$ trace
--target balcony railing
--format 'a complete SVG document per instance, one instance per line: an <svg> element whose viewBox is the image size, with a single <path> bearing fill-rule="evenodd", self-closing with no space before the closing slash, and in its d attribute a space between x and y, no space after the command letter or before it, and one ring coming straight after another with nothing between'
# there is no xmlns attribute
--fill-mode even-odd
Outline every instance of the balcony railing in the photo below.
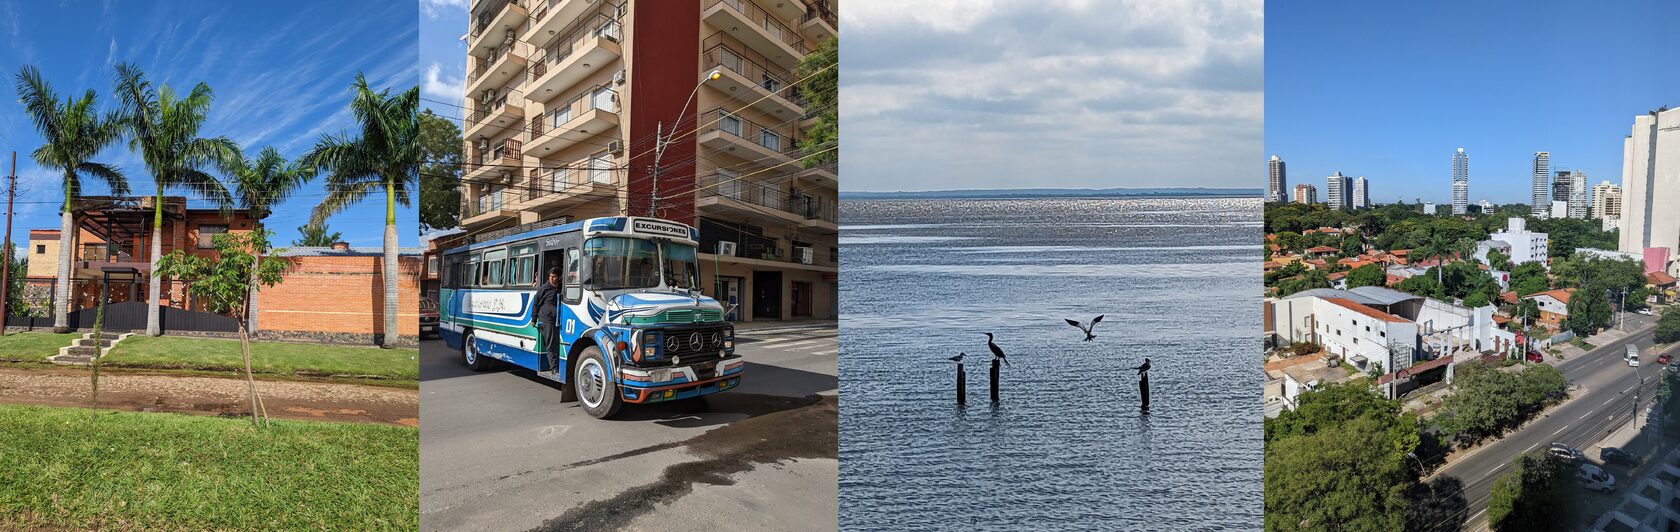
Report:
<svg viewBox="0 0 1680 532"><path fill-rule="evenodd" d="M756 60L755 54L744 52L739 48L720 42L716 44L711 43L723 40L728 35L720 33L708 39L709 46L703 55L704 66L723 68L737 73L766 91L780 96L797 104L802 104L798 86L791 81L795 79L787 70L766 67Z"/></svg>
<svg viewBox="0 0 1680 532"><path fill-rule="evenodd" d="M723 132L792 158L800 157L799 150L796 146L794 131L791 127L767 127L720 108L716 108L697 117L702 128L697 132L702 135L716 131Z"/></svg>
<svg viewBox="0 0 1680 532"><path fill-rule="evenodd" d="M508 4L523 5L523 0L491 0L485 9L479 12L478 19L472 27L471 37L476 40L487 29L490 24Z"/></svg>
<svg viewBox="0 0 1680 532"><path fill-rule="evenodd" d="M585 158L567 163L551 165L545 161L542 168L532 169L529 173L528 181L523 185L522 200L527 201L555 194L561 194L588 183L612 184L614 170L609 159Z"/></svg>
<svg viewBox="0 0 1680 532"><path fill-rule="evenodd" d="M620 6L612 4L604 4L591 14L585 15L558 36L542 45L539 52L529 66L530 79L535 80L546 74L550 68L564 61L591 39L601 37L617 42L622 41L622 27L617 16Z"/></svg>
<svg viewBox="0 0 1680 532"><path fill-rule="evenodd" d="M510 54L517 55L521 53L515 48L522 43L516 41L509 44L492 48L489 57L483 58L473 55L474 68L468 73L467 80L469 85L479 79L493 66Z"/></svg>
<svg viewBox="0 0 1680 532"><path fill-rule="evenodd" d="M617 114L619 100L617 92L604 85L594 85L575 95L562 106L552 108L542 115L532 118L528 132L530 142L536 143L551 130L562 126L571 120L596 109Z"/></svg>
<svg viewBox="0 0 1680 532"><path fill-rule="evenodd" d="M477 109L467 117L467 124L469 128L486 119L492 114L500 113L505 108L510 105L522 108L525 104L521 92L510 87L502 90L497 96L487 102L481 99L477 103Z"/></svg>
<svg viewBox="0 0 1680 532"><path fill-rule="evenodd" d="M820 220L837 223L837 206L833 201L797 193L784 191L780 188L762 183L743 180L735 175L724 173L715 173L700 179L699 190L699 197L721 197L799 216L808 220Z"/></svg>
<svg viewBox="0 0 1680 532"><path fill-rule="evenodd" d="M806 12L802 17L801 24L820 18L828 23L830 27L838 28L838 18L836 13L826 0L819 0L806 3L807 8Z"/></svg>
<svg viewBox="0 0 1680 532"><path fill-rule="evenodd" d="M808 50L801 36L775 17L751 0L706 0L701 10L703 12L719 4L726 4L740 13L748 20L801 54L807 53Z"/></svg>

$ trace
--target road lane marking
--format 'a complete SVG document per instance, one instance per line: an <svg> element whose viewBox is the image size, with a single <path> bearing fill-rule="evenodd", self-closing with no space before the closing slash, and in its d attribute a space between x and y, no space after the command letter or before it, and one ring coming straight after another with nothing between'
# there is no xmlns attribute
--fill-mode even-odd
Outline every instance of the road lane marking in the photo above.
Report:
<svg viewBox="0 0 1680 532"><path fill-rule="evenodd" d="M1525 453L1531 451L1537 447L1538 443L1538 442L1532 444L1523 451Z"/></svg>
<svg viewBox="0 0 1680 532"><path fill-rule="evenodd" d="M1557 431L1554 431L1553 435L1556 435L1562 432L1568 428L1567 426L1559 428Z"/></svg>

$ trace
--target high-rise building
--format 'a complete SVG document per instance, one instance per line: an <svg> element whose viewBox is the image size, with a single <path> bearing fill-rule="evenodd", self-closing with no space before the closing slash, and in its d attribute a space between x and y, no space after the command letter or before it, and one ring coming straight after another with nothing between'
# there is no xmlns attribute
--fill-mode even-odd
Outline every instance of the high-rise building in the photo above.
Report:
<svg viewBox="0 0 1680 532"><path fill-rule="evenodd" d="M1352 179L1338 172L1327 178L1326 201L1330 209L1337 210L1349 210L1353 208Z"/></svg>
<svg viewBox="0 0 1680 532"><path fill-rule="evenodd" d="M1557 170L1551 186L1551 200L1567 202L1570 195L1572 174L1570 170Z"/></svg>
<svg viewBox="0 0 1680 532"><path fill-rule="evenodd" d="M1592 216L1601 220L1603 229L1608 230L1619 228L1621 219L1622 193L1619 186L1608 181L1603 181L1592 188Z"/></svg>
<svg viewBox="0 0 1680 532"><path fill-rule="evenodd" d="M1362 176L1354 180L1352 199L1352 207L1355 209L1364 209L1370 207L1368 183L1367 179Z"/></svg>
<svg viewBox="0 0 1680 532"><path fill-rule="evenodd" d="M1534 216L1543 218L1548 216L1550 209L1550 177L1549 152L1542 151L1535 153L1532 162L1532 176L1531 211Z"/></svg>
<svg viewBox="0 0 1680 532"><path fill-rule="evenodd" d="M1304 183L1296 185L1293 189L1293 194L1292 199L1294 203L1309 204L1317 203L1317 190L1313 185Z"/></svg>
<svg viewBox="0 0 1680 532"><path fill-rule="evenodd" d="M1488 200L1484 198L1484 199L1479 201L1478 204L1483 214L1490 213L1497 207Z"/></svg>
<svg viewBox="0 0 1680 532"><path fill-rule="evenodd" d="M706 0L678 3L686 8L649 0L471 0L466 61L462 227L473 234L534 223L608 216L653 216L696 226L700 232L699 260L716 266L702 269L700 287L719 300L739 302L739 320L835 316L837 257L837 164L804 168L798 143L819 112L801 96L794 70L799 60L823 41L837 36L836 1Z"/></svg>
<svg viewBox="0 0 1680 532"><path fill-rule="evenodd" d="M1463 215L1467 213L1469 201L1468 196L1469 178L1468 157L1463 148L1458 148L1452 159L1452 215Z"/></svg>
<svg viewBox="0 0 1680 532"><path fill-rule="evenodd" d="M1589 198L1587 186L1588 176L1584 170L1575 170L1571 175L1569 192L1567 198L1567 211L1568 217L1578 219L1586 219L1588 215Z"/></svg>
<svg viewBox="0 0 1680 532"><path fill-rule="evenodd" d="M1643 254L1647 248L1667 248L1667 256L1672 257L1680 250L1680 201L1680 109L1661 108L1635 118L1630 135L1624 139L1624 155L1622 185L1622 218L1619 251ZM1673 274L1674 266L1663 265Z"/></svg>
<svg viewBox="0 0 1680 532"><path fill-rule="evenodd" d="M1266 202L1282 202L1287 201L1288 188L1286 174L1286 165L1278 156L1272 155L1268 163L1268 184Z"/></svg>

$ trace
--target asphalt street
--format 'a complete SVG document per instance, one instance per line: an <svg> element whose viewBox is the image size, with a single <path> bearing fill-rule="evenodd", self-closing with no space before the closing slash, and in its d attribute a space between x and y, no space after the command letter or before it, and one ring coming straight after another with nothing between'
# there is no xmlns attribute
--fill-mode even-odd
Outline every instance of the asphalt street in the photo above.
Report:
<svg viewBox="0 0 1680 532"><path fill-rule="evenodd" d="M1553 443L1563 443L1578 449L1586 449L1632 418L1638 409L1650 403L1662 369L1655 364L1656 354L1652 352L1655 318L1630 314L1626 327L1633 333L1619 340L1599 345L1592 351L1566 360L1558 365L1565 377L1577 387L1569 400L1519 429L1469 452L1434 473L1425 482L1440 477L1452 477L1462 483L1463 494L1468 504L1463 526L1468 529L1485 528L1486 511L1493 484L1515 458L1529 451L1543 450ZM1629 341L1640 347L1641 367L1629 367L1622 359ZM1626 470L1620 466L1606 467L1623 483ZM1443 530L1457 530L1452 519L1438 523ZM1589 455L1588 460L1597 462L1597 456Z"/></svg>
<svg viewBox="0 0 1680 532"><path fill-rule="evenodd" d="M748 363L741 386L709 397L701 404L628 405L612 420L590 418L576 402L562 403L558 386L525 370L469 371L440 340L421 343L421 527L428 530L700 530L832 530L837 528L837 330L831 327L741 332L736 347Z"/></svg>

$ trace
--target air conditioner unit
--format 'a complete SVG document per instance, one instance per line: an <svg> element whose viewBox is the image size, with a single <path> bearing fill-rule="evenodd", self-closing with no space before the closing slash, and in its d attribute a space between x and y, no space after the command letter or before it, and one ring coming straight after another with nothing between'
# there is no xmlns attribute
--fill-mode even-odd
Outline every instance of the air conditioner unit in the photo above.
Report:
<svg viewBox="0 0 1680 532"><path fill-rule="evenodd" d="M619 154L623 152L624 148L623 141L616 140L610 142L608 147L610 152L614 154Z"/></svg>
<svg viewBox="0 0 1680 532"><path fill-rule="evenodd" d="M489 145L487 138L480 138L478 142L478 146L479 150L489 150Z"/></svg>
<svg viewBox="0 0 1680 532"><path fill-rule="evenodd" d="M814 256L813 248L807 247L795 247L795 253L798 257L799 262L802 264L813 264Z"/></svg>
<svg viewBox="0 0 1680 532"><path fill-rule="evenodd" d="M733 256L736 254L737 246L737 242L727 241L719 241L717 244L717 255Z"/></svg>
<svg viewBox="0 0 1680 532"><path fill-rule="evenodd" d="M626 83L626 71L622 69L615 72L613 78L613 83L617 85L621 85Z"/></svg>

